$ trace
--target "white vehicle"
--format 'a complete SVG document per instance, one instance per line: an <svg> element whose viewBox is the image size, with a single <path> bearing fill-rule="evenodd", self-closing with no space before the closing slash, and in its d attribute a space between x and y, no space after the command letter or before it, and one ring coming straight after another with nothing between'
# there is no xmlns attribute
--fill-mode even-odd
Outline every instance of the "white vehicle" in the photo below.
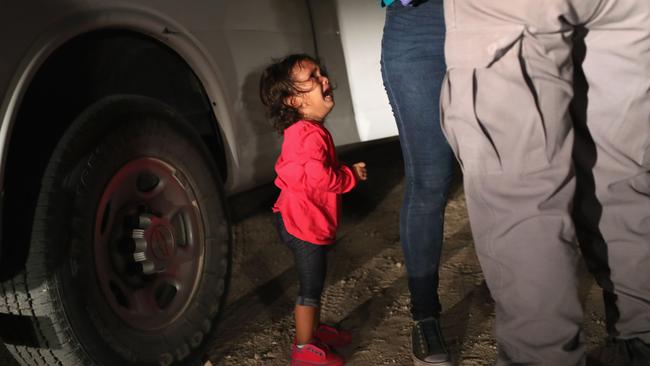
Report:
<svg viewBox="0 0 650 366"><path fill-rule="evenodd" d="M374 0L149 0L127 1L89 0L30 0L2 2L0 10L0 179L2 230L0 244L0 336L19 363L26 365L197 365L218 331L216 323L229 271L230 232L225 197L270 181L281 140L267 122L258 95L259 73L271 60L292 53L308 53L322 58L337 86L335 107L327 124L339 146L397 134L380 78L379 54L383 12Z"/></svg>

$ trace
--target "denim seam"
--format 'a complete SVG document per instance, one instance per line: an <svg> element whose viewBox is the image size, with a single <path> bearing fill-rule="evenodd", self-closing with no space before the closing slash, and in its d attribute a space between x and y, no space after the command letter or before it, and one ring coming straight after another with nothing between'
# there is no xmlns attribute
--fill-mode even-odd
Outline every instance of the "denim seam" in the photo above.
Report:
<svg viewBox="0 0 650 366"><path fill-rule="evenodd" d="M394 116L398 125L403 125L401 117L401 112L398 103L394 103L390 102L392 108ZM395 100L393 89L391 85L390 81L388 77L384 77L384 83L385 89L390 96L389 100ZM407 224L404 229L408 231L405 234L406 238L399 238L404 246L405 239L409 237L410 232L408 232L409 228ZM380 60L381 67L384 74L386 69L385 63L383 55ZM405 183L410 187L406 187L405 190L410 189L412 185L412 181L409 179L405 179ZM404 164L404 169L411 169L409 164ZM410 245L412 244L408 241L406 241L409 251L411 250ZM404 148L408 149L407 144L401 144L403 150ZM411 177L413 174L409 172Z"/></svg>

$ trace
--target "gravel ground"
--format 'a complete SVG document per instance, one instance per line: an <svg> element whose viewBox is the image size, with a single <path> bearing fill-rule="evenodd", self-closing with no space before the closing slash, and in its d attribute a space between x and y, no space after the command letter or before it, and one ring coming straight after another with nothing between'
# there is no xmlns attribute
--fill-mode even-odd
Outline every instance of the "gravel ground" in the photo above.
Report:
<svg viewBox="0 0 650 366"><path fill-rule="evenodd" d="M344 155L344 160L351 163L362 160L368 163L369 181L344 197L343 219L338 242L330 254L328 275L323 301L323 320L353 330L354 343L341 351L349 365L412 365L410 353L410 335L411 323L405 270L398 234L399 208L403 191L403 165L398 143L392 141ZM289 361L289 346L293 338L292 306L297 288L290 252L277 241L268 207L273 203L274 193L259 200L261 209L251 211L235 226L234 276L227 309L223 320L220 345L210 355L214 365L287 365ZM444 333L459 365L493 365L496 358L496 344L492 335L494 305L487 288L474 250L462 190L458 181L445 214L445 240L440 273L440 293L443 306L442 323ZM600 291L583 268L580 293L586 305L586 340L591 354L590 365L610 365L601 356L604 337L604 318Z"/></svg>
<svg viewBox="0 0 650 366"><path fill-rule="evenodd" d="M339 240L330 253L328 274L323 301L323 320L353 330L354 342L341 351L349 365L411 365L409 339L411 324L405 271L398 233L399 207L403 190L403 166L398 144L395 140L376 144L342 155L347 162L367 161L370 180L344 197L343 222L339 232ZM214 365L287 365L289 361L289 346L293 338L292 306L297 288L296 276L290 251L277 241L270 210L277 191L271 185L230 200L234 218L233 274L227 302L221 321L219 343L208 356ZM446 210L445 241L440 274L440 293L443 306L442 325L458 365L493 365L496 357L496 344L491 332L494 316L494 305L484 281L473 247L463 194L458 182ZM604 318L600 291L583 268L580 295L585 303L586 337L591 365L609 365L604 346ZM0 365L15 365L4 349L0 347Z"/></svg>

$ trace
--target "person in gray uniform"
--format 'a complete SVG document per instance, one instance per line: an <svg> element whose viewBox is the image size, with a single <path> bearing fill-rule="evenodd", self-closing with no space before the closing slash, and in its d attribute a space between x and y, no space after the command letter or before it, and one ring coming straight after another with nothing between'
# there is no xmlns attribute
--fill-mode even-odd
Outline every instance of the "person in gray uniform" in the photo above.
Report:
<svg viewBox="0 0 650 366"><path fill-rule="evenodd" d="M441 94L442 128L462 167L466 198L477 252L496 307L495 333L499 344L498 365L584 365L586 356L581 325L583 314L577 290L577 271L580 252L603 290L606 309L606 325L609 336L624 352L623 365L650 365L650 112L650 0L445 0L447 74Z"/></svg>

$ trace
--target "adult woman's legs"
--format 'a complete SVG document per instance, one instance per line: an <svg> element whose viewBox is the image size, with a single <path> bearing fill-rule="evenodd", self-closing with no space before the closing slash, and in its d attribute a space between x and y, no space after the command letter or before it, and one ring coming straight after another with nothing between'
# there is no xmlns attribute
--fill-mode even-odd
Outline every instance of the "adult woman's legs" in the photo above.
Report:
<svg viewBox="0 0 650 366"><path fill-rule="evenodd" d="M430 0L414 7L404 7L398 1L388 7L382 43L382 76L398 127L405 166L406 183L400 218L400 235L407 269L413 319L417 322L413 330L413 352L416 364L445 364L449 359L438 324L441 307L438 295L438 272L443 236L444 209L454 172L454 161L453 154L442 133L439 121L439 100L441 83L445 73L444 50L445 27L442 0Z"/></svg>
<svg viewBox="0 0 650 366"><path fill-rule="evenodd" d="M431 0L416 7L403 7L397 2L388 8L382 44L382 74L398 127L405 165L406 185L400 220L400 234L408 272L412 304L412 313L415 320L439 316L440 308L437 292L439 263L443 234L443 214L454 168L453 154L442 133L439 122L439 91L445 71L444 56L444 26L442 2L438 0Z"/></svg>

